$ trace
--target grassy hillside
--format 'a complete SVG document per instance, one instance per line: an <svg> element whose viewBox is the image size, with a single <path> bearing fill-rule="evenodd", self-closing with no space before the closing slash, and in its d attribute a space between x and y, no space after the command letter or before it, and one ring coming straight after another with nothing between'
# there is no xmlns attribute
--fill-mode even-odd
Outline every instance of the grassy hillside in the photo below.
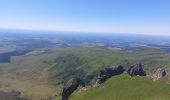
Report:
<svg viewBox="0 0 170 100"><path fill-rule="evenodd" d="M59 48L55 49L39 54L29 54L22 56L17 57L13 57L11 63L0 64L0 70L1 74L0 79L4 81L1 84L1 90L17 90L21 91L23 95L25 95L34 100L44 99L45 98L52 97L60 94L63 86L63 84L58 85L63 81L67 81L71 77L78 76L84 79L88 83L95 82L96 77L99 71L105 67L116 66L121 64L127 69L131 64L140 62L143 64L144 68L148 73L154 69L158 67L162 67L166 66L167 70L170 68L170 54L158 50L150 49L141 50L133 52L116 51L105 48Z"/></svg>
<svg viewBox="0 0 170 100"><path fill-rule="evenodd" d="M126 75L119 75L121 76L117 76L113 77L103 84L97 86L89 89L85 91L79 92L81 93L76 93L71 96L70 100L169 100L170 96L170 85L165 82L167 81L163 80L162 80L154 82L151 80L145 77L134 77L132 78Z"/></svg>
<svg viewBox="0 0 170 100"><path fill-rule="evenodd" d="M167 53L162 52L158 50L151 49L143 50L132 52L114 51L104 48L78 48L74 49L68 49L62 50L62 53L57 56L56 61L58 64L52 68L51 69L51 74L54 74L51 76L57 76L62 79L66 79L70 77L67 76L71 76L75 74L79 76L86 76L87 81L95 77L95 76L98 72L100 70L105 67L107 67L116 66L121 64L122 65L127 69L131 64L140 62L141 63L142 63L144 68L148 73L154 69L158 67L170 67L170 63L169 58L170 60L170 55Z"/></svg>

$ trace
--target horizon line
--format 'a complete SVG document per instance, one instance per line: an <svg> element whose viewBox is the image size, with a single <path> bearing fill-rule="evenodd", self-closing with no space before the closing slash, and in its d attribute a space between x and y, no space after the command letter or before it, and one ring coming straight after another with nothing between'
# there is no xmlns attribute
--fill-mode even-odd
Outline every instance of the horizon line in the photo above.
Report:
<svg viewBox="0 0 170 100"><path fill-rule="evenodd" d="M31 29L27 28L29 29L24 28L26 29L14 28L0 28L0 32L3 31L18 31L22 32L20 31L34 32L51 32L51 34L54 33L52 34L57 34L57 32L62 32L77 33L91 33L98 34L102 35L100 34L111 35L115 35L113 34L118 35L116 34L125 35L139 35L154 36L170 36L170 34L151 34L137 33L132 33L126 32L128 33L122 32L103 32L99 31L101 32L97 31L99 32L95 31L74 31L60 30L56 30L42 29Z"/></svg>

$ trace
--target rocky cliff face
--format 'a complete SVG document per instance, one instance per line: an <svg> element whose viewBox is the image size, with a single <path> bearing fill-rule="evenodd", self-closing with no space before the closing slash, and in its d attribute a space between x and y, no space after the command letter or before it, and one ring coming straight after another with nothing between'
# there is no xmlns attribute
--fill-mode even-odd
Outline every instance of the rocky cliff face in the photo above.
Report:
<svg viewBox="0 0 170 100"><path fill-rule="evenodd" d="M120 65L120 66L113 68L106 68L103 70L101 70L96 83L99 83L100 84L104 82L109 78L115 75L118 75L123 73L125 69Z"/></svg>
<svg viewBox="0 0 170 100"><path fill-rule="evenodd" d="M130 76L136 76L137 75L142 76L146 76L146 74L143 69L142 66L142 64L140 63L136 63L132 65L128 70L129 71L127 71Z"/></svg>
<svg viewBox="0 0 170 100"><path fill-rule="evenodd" d="M161 68L159 68L155 71L154 71L152 75L151 74L151 78L155 81L156 80L158 80L166 75L166 73L165 69Z"/></svg>
<svg viewBox="0 0 170 100"><path fill-rule="evenodd" d="M62 96L62 100L68 100L69 96L80 86L84 86L83 81L81 79L77 78L73 78L69 80L66 84L65 88L63 88Z"/></svg>

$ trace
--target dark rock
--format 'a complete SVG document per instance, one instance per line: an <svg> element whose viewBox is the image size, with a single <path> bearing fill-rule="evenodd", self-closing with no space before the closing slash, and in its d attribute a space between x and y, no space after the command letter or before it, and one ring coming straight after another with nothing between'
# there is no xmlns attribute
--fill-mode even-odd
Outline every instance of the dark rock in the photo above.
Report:
<svg viewBox="0 0 170 100"><path fill-rule="evenodd" d="M135 63L137 64L133 64L128 70L129 71L127 71L130 76L136 76L137 75L142 76L146 76L146 74L143 69L142 66L142 64L140 63Z"/></svg>
<svg viewBox="0 0 170 100"><path fill-rule="evenodd" d="M166 74L166 73L165 69L161 68L158 68L156 71L155 70L151 76L152 79L154 80L158 80L165 76Z"/></svg>
<svg viewBox="0 0 170 100"><path fill-rule="evenodd" d="M96 83L99 83L100 84L104 82L109 78L115 75L118 75L123 73L125 69L120 65L121 66L119 66L115 68L106 68L103 70L101 70L98 78Z"/></svg>
<svg viewBox="0 0 170 100"><path fill-rule="evenodd" d="M69 96L80 86L84 86L83 81L79 78L73 78L69 80L66 84L65 88L63 88L62 96L62 100L68 100Z"/></svg>

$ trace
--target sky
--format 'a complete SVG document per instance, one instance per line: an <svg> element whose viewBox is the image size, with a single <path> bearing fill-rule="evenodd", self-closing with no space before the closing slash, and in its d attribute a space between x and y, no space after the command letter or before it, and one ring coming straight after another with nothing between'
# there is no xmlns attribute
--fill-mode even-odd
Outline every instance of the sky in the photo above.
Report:
<svg viewBox="0 0 170 100"><path fill-rule="evenodd" d="M0 0L0 29L18 29L41 30L64 31L89 32L95 32L124 33L147 34L162 35L170 34L170 0Z"/></svg>

